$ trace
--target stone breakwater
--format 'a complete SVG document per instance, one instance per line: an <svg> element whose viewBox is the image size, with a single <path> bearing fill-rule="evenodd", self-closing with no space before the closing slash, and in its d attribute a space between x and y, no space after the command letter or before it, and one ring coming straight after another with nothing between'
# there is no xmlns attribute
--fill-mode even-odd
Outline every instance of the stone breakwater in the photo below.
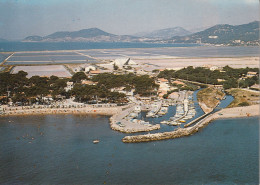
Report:
<svg viewBox="0 0 260 185"><path fill-rule="evenodd" d="M130 136L126 136L121 140L125 143L132 143L143 142L156 141L161 140L178 138L191 135L198 131L205 126L206 126L207 123L202 124L204 125L196 125L192 127L186 128L179 128L173 131L169 132L158 133L141 135Z"/></svg>
<svg viewBox="0 0 260 185"><path fill-rule="evenodd" d="M161 140L178 138L186 136L190 136L199 131L206 126L212 121L218 119L234 118L245 117L254 116L258 116L260 115L259 110L259 105L251 105L253 106L243 107L227 108L217 112L209 115L200 121L195 124L194 126L185 128L179 128L173 131L169 132L158 133L152 134L139 135L131 136L126 136L121 140L125 143L130 143L145 142Z"/></svg>

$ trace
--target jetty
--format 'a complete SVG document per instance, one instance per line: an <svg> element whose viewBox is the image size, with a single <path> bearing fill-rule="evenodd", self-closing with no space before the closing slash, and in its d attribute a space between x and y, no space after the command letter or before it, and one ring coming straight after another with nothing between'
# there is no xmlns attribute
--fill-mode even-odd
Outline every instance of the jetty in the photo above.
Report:
<svg viewBox="0 0 260 185"><path fill-rule="evenodd" d="M148 122L146 122L142 120L135 119L131 117L131 114L134 112L136 104L131 104L122 111L115 114L111 117L110 118L110 125L111 129L125 133L148 132L147 131L157 130L160 129L160 124L153 125Z"/></svg>

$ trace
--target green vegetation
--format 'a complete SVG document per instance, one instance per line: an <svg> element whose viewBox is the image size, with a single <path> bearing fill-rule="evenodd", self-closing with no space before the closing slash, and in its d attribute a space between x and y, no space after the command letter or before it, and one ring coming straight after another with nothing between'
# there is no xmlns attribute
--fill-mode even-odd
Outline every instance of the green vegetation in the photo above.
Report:
<svg viewBox="0 0 260 185"><path fill-rule="evenodd" d="M37 102L40 104L49 103L42 100L46 96L51 96L55 100L62 98L66 98L75 97L76 101L81 102L95 103L96 102L104 102L123 103L127 102L125 94L116 92L111 92L111 88L124 87L124 90L129 91L132 89L135 89L135 93L144 96L151 95L155 93L155 89L158 88L153 79L146 75L142 76L137 76L133 74L123 75L117 75L106 73L95 76L92 80L99 83L96 85L81 85L81 80L88 79L85 73L81 72L75 73L72 77L70 81L74 82L74 86L73 89L67 92L63 89L67 86L68 79L61 79L56 76L51 76L50 78L37 76L34 76L30 78L27 78L27 73L23 71L20 71L16 74L4 73L0 73L0 104L7 104L10 100L14 103L18 103L22 105L28 105Z"/></svg>
<svg viewBox="0 0 260 185"><path fill-rule="evenodd" d="M83 80L88 79L84 72L78 72L76 73L72 76L71 81L75 83L80 83L82 79Z"/></svg>
<svg viewBox="0 0 260 185"><path fill-rule="evenodd" d="M232 68L228 66L225 66L222 71L218 70L210 71L212 70L201 67L194 68L191 66L176 71L172 70L165 70L159 73L158 77L161 78L165 78L169 80L172 78L176 78L186 80L202 83L206 84L219 85L223 85L224 89L228 89L237 87L241 87L245 88L253 85L254 84L259 83L259 77L255 76L251 78L239 79L246 76L247 72L251 71L255 72L259 72L259 68L237 68L239 69ZM223 81L218 82L218 79L222 79Z"/></svg>
<svg viewBox="0 0 260 185"><path fill-rule="evenodd" d="M36 102L42 103L42 97L47 95L51 95L55 99L60 95L65 95L64 87L66 86L67 79L59 79L59 78L55 76L51 76L50 78L44 77L34 76L30 78L26 78L27 73L23 71L20 71L16 74L4 73L0 73L0 103L5 104L8 102L8 98L12 98L13 103L20 102L20 104L27 105ZM9 93L9 97L8 96Z"/></svg>
<svg viewBox="0 0 260 185"><path fill-rule="evenodd" d="M98 86L103 86L107 89L115 88L124 86L127 90L134 88L135 90L135 94L140 94L141 96L145 96L150 95L155 93L155 89L159 87L157 86L159 85L155 84L154 79L151 78L147 75L137 76L133 74L120 75L116 75L108 73L104 73L93 77L92 81L98 82Z"/></svg>
<svg viewBox="0 0 260 185"><path fill-rule="evenodd" d="M246 106L255 104L259 101L259 97L260 93L258 92L254 92L246 90L245 90L234 88L235 89L231 89L227 90L227 93L231 94L234 98L234 99L230 104L228 107L233 107Z"/></svg>
<svg viewBox="0 0 260 185"><path fill-rule="evenodd" d="M79 102L94 103L100 102L105 103L123 103L128 101L125 99L126 95L122 93L114 92L109 91L109 90L102 86L86 85L76 84L72 90L71 92L74 97L75 95L75 100Z"/></svg>

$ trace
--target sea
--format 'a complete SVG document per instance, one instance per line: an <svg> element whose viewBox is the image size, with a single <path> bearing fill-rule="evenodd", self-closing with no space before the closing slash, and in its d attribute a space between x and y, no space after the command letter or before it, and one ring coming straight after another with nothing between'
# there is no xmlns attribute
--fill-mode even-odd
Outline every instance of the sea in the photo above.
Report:
<svg viewBox="0 0 260 185"><path fill-rule="evenodd" d="M67 50L78 50L101 49L114 49L125 48L123 49L132 48L139 48L146 49L144 48L150 49L154 48L153 52L155 52L158 54L168 54L173 55L179 57L232 57L255 56L259 56L260 51L259 47L255 46L249 46L245 47L243 46L231 47L227 46L223 47L210 46L201 44L192 44L162 43L138 43L112 42L114 43L106 42L102 42L98 43L94 42L51 42L52 43L46 42L0 42L0 52L28 51L44 51ZM166 48L166 51L156 51L156 48ZM172 50L167 51L167 48ZM152 50L148 50L149 53Z"/></svg>
<svg viewBox="0 0 260 185"><path fill-rule="evenodd" d="M122 143L122 139L126 134L111 130L108 116L69 115L45 115L0 117L0 184L14 185L27 184L79 184L96 185L100 184L123 185L135 184L140 185L152 184L159 185L196 185L200 184L219 185L242 184L255 185L259 184L259 117L221 119L213 121L199 132L189 137L144 143ZM94 42L92 47L85 43L50 43L4 43L0 43L1 51L59 50L84 49L143 48L176 47L176 49L185 48L192 50L199 48L203 55L216 56L222 56L230 52L230 56L259 56L259 47L213 47L194 45L153 44L127 43L107 43L103 45ZM171 106L168 113L163 118L146 118L144 111L138 116L142 119L147 120L154 124L158 123L163 119L168 119L175 114L176 106ZM196 118L204 113L198 105L195 92L193 96L197 113ZM233 99L228 95L226 100L222 102L219 108L225 108ZM177 127L162 125L159 131L170 131ZM101 140L98 144L92 144L95 139Z"/></svg>

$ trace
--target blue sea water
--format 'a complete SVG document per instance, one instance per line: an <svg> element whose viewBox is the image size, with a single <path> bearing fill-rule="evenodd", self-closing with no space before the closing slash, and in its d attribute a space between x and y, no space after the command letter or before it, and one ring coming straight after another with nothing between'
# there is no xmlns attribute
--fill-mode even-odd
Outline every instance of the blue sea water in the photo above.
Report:
<svg viewBox="0 0 260 185"><path fill-rule="evenodd" d="M114 42L98 42L100 43L94 42L42 42L0 42L0 52L15 51L42 51L49 50L47 51L56 50L70 50L91 49L108 49L129 48L149 48L168 47L185 47L200 46L197 44L171 44L149 43L136 43Z"/></svg>
<svg viewBox="0 0 260 185"><path fill-rule="evenodd" d="M258 138L259 134L258 118L228 119L214 121L201 131L191 136L177 139L145 143L125 144L121 140L126 134L120 133L110 129L108 117L102 116L70 115L44 115L46 116L6 117L0 118L0 184L116 184L259 184L258 178L259 172L258 168L259 164ZM100 139L99 145L91 142L96 139Z"/></svg>
<svg viewBox="0 0 260 185"><path fill-rule="evenodd" d="M251 56L259 56L259 47L242 47L221 47L207 46L196 44L174 44L152 43L129 43L117 42L113 43L103 42L98 43L74 42L53 42L55 43L41 42L37 43L31 42L28 43L24 42L0 42L0 52L27 51L43 51L66 50L79 50L102 49L106 49L110 52L116 52L112 49L123 49L127 48L131 51L135 51L140 52L134 48L142 49L141 53L148 53L148 56L155 55L165 55L181 57L228 57ZM99 56L100 53L95 54L95 50L91 51L85 51L88 53ZM1 54L0 59L1 61ZM120 52L121 51L115 51Z"/></svg>

